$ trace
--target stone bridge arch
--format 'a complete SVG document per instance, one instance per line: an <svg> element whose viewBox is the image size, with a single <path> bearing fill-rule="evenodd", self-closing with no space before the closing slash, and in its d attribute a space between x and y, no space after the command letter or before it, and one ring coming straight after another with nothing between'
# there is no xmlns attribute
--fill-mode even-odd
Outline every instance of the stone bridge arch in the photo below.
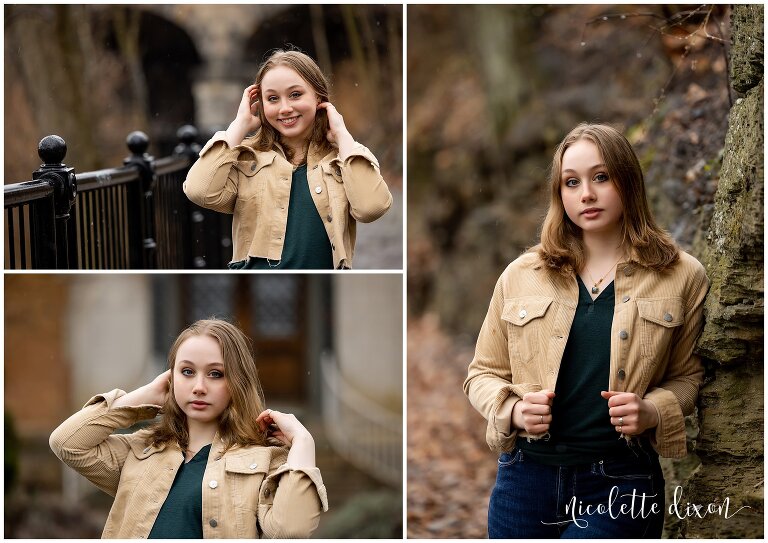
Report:
<svg viewBox="0 0 768 543"><path fill-rule="evenodd" d="M237 106L237 100L247 82L255 73L261 56L251 56L247 54L246 42L265 22L287 10L291 6L271 5L250 6L246 5L150 5L143 8L178 25L188 33L200 54L200 63L194 72L191 85L194 102L194 121L203 134L226 127L233 117Z"/></svg>

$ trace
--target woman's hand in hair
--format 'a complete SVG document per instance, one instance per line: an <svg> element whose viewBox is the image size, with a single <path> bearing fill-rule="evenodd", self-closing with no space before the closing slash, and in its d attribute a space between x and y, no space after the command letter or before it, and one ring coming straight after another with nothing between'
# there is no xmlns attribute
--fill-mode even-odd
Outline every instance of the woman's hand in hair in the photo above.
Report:
<svg viewBox="0 0 768 543"><path fill-rule="evenodd" d="M267 409L260 414L257 418L257 422L263 431L267 431L269 436L277 439L289 447L297 437L307 436L311 437L307 429L298 420L293 414L279 412L279 411Z"/></svg>
<svg viewBox="0 0 768 543"><path fill-rule="evenodd" d="M233 120L226 131L226 140L230 147L233 147L240 144L247 134L255 131L260 128L261 124L259 113L261 95L259 86L255 84L245 87L238 109L235 120Z"/></svg>
<svg viewBox="0 0 768 543"><path fill-rule="evenodd" d="M164 406L164 405L170 389L171 370L167 370L158 376L149 383L118 398L113 402L112 407L150 405Z"/></svg>
<svg viewBox="0 0 768 543"><path fill-rule="evenodd" d="M267 409L257 417L257 422L262 430L267 432L269 437L274 437L290 448L287 463L292 469L315 467L315 447L313 438L309 432L294 415L273 410Z"/></svg>
<svg viewBox="0 0 768 543"><path fill-rule="evenodd" d="M633 393L610 391L602 391L601 396L608 400L609 414L611 423L617 432L626 435L639 435L649 429L657 426L659 422L658 412L655 406L650 402Z"/></svg>
<svg viewBox="0 0 768 543"><path fill-rule="evenodd" d="M346 155L345 151L351 148L355 144L354 139L346 128L343 117L333 105L329 102L323 102L318 104L318 109L325 109L327 114L329 125L329 130L327 134L328 141L339 149L340 155Z"/></svg>
<svg viewBox="0 0 768 543"><path fill-rule="evenodd" d="M551 410L552 401L555 396L554 392L546 389L539 392L531 393L526 393L521 400L517 401L514 405L512 415L512 425L519 430L524 430L530 434L534 435L543 434L547 432L552 421Z"/></svg>

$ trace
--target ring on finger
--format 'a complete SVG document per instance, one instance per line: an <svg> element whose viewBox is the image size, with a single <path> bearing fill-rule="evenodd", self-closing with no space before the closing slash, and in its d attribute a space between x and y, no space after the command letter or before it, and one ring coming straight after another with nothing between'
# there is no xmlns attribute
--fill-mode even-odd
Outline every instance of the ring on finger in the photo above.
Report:
<svg viewBox="0 0 768 543"><path fill-rule="evenodd" d="M619 417L619 426L623 426L623 417Z"/></svg>
<svg viewBox="0 0 768 543"><path fill-rule="evenodd" d="M544 424L543 415L541 415L540 418L540 424Z"/></svg>

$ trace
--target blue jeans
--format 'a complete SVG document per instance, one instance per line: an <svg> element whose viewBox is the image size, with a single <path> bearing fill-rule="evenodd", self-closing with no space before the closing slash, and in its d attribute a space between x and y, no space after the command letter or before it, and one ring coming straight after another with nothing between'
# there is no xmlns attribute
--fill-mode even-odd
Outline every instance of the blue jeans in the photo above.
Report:
<svg viewBox="0 0 768 543"><path fill-rule="evenodd" d="M489 538L661 538L665 513L664 481L657 455L647 444L631 446L630 459L608 459L577 466L552 466L535 463L519 449L500 455L496 483L490 498L488 518Z"/></svg>

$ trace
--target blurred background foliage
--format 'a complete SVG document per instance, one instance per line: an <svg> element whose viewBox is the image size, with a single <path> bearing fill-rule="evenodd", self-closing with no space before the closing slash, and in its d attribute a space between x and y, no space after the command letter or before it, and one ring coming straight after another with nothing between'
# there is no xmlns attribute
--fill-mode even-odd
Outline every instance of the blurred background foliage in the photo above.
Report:
<svg viewBox="0 0 768 543"><path fill-rule="evenodd" d="M649 196L656 217L684 248L690 248L699 232L708 224L707 205L712 203L730 104L727 67L728 6L624 5L481 5L473 6L408 6L408 174L409 184L408 257L409 311L415 315L434 313L445 330L472 338L480 328L495 281L505 266L538 240L538 229L546 211L546 178L554 147L571 128L583 121L611 123L627 134L643 164Z"/></svg>

